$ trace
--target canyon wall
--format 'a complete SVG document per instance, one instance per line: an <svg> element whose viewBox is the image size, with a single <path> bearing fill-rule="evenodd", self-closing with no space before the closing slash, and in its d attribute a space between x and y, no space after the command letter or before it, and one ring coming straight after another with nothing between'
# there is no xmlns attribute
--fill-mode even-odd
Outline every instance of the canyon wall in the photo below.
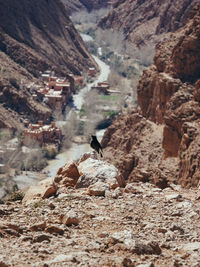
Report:
<svg viewBox="0 0 200 267"><path fill-rule="evenodd" d="M90 12L94 10L100 9L101 8L105 8L109 6L109 0L75 0L71 1L67 0L62 0L62 1L66 7L68 11L68 14L72 14L74 12L78 12L82 10L84 10Z"/></svg>
<svg viewBox="0 0 200 267"><path fill-rule="evenodd" d="M102 143L105 148L106 153L111 150L113 158L125 159L125 155L129 155L133 162L137 162L137 166L130 161L130 172L124 177L130 180L136 179L136 171L141 164L140 170L145 168L146 173L141 176L143 180L147 175L147 180L156 182L158 179L177 182L186 187L198 185L200 178L199 168L200 164L199 150L200 130L200 106L199 108L200 95L200 5L198 5L192 14L191 18L185 26L171 35L169 39L157 45L153 65L144 71L138 86L138 93L139 113L141 117L140 122L133 121L130 126L120 124L121 118L114 123L117 127L112 126L107 130ZM161 126L163 129L155 141L156 134L149 129L146 133L140 131L140 127L144 124L144 119L146 128L150 123L157 133ZM121 144L125 144L132 154L127 153ZM117 131L121 139L118 140L114 137ZM122 173L125 165L120 163L121 167ZM153 153L156 147L159 148L155 154ZM116 148L111 142L111 139L116 144ZM121 150L126 154L121 156ZM152 173L148 167L153 168ZM143 135L146 136L144 142ZM134 146L131 140L134 140Z"/></svg>
<svg viewBox="0 0 200 267"><path fill-rule="evenodd" d="M35 120L42 119L46 121L50 114L50 110L43 104L38 103L32 98L32 94L28 88L21 89L20 83L23 80L28 84L37 80L43 71L49 69L53 70L59 75L65 76L69 73L79 74L83 71L87 71L89 67L94 67L98 68L95 62L87 50L80 36L73 25L67 14L67 12L60 0L41 0L37 1L29 0L24 0L20 1L14 0L8 0L6 1L0 0L1 9L0 10L0 57L1 61L0 80L0 103L2 111L1 118L2 124L9 126L5 116L9 111L11 116L17 120L13 127L20 124L20 116L26 117L30 120Z"/></svg>
<svg viewBox="0 0 200 267"><path fill-rule="evenodd" d="M108 15L101 19L99 26L104 29L111 29L122 32L124 35L125 39L130 41L138 46L151 43L156 43L163 38L167 36L169 32L173 32L184 25L190 15L192 8L200 1L196 0L144 0L140 1L134 0L117 0L113 6L113 8Z"/></svg>

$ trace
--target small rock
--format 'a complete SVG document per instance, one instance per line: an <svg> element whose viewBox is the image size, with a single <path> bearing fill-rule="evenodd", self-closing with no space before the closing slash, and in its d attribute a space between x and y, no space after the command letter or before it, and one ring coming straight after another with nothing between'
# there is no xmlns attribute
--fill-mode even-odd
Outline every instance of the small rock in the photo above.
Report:
<svg viewBox="0 0 200 267"><path fill-rule="evenodd" d="M78 165L82 162L88 159L89 158L93 157L91 153L89 151L88 153L84 153L78 163Z"/></svg>
<svg viewBox="0 0 200 267"><path fill-rule="evenodd" d="M142 264L137 265L136 267L154 267L154 265L151 261L150 263Z"/></svg>
<svg viewBox="0 0 200 267"><path fill-rule="evenodd" d="M200 242L194 242L192 243L188 243L182 246L183 250L192 252L193 251L199 251L200 249Z"/></svg>
<svg viewBox="0 0 200 267"><path fill-rule="evenodd" d="M54 182L57 183L59 183L63 178L62 174L60 174L58 175L57 173L54 179ZM61 167L59 170L62 169Z"/></svg>
<svg viewBox="0 0 200 267"><path fill-rule="evenodd" d="M145 191L138 186L132 183L128 183L130 184L127 184L124 190L125 193L138 194L140 194L144 192Z"/></svg>
<svg viewBox="0 0 200 267"><path fill-rule="evenodd" d="M53 260L46 262L46 264L51 264L65 262L73 261L71 262L75 261L75 257L72 255L71 255L60 254L56 256Z"/></svg>
<svg viewBox="0 0 200 267"><path fill-rule="evenodd" d="M55 205L51 202L51 204L50 202L48 206L51 210L55 209Z"/></svg>
<svg viewBox="0 0 200 267"><path fill-rule="evenodd" d="M76 225L78 225L80 221L77 214L75 212L71 211L66 215L61 215L60 218L61 223L62 223L67 226Z"/></svg>
<svg viewBox="0 0 200 267"><path fill-rule="evenodd" d="M128 258L124 258L122 262L122 266L125 267L135 267L135 265L132 261L132 260Z"/></svg>
<svg viewBox="0 0 200 267"><path fill-rule="evenodd" d="M24 242L28 241L32 241L33 237L31 236L21 236L20 239L21 240Z"/></svg>
<svg viewBox="0 0 200 267"><path fill-rule="evenodd" d="M132 246L135 241L134 239L133 241L133 235L132 231L127 230L123 230L125 231L116 232L111 235L111 239L112 243L116 244L117 243L123 243L127 246L128 250Z"/></svg>
<svg viewBox="0 0 200 267"><path fill-rule="evenodd" d="M91 185L88 189L88 194L92 196L105 196L105 191L109 189L109 186L106 184L102 182L96 182L95 184Z"/></svg>
<svg viewBox="0 0 200 267"><path fill-rule="evenodd" d="M179 194L177 193L172 193L170 194L166 194L165 197L168 201L180 199L183 197Z"/></svg>
<svg viewBox="0 0 200 267"><path fill-rule="evenodd" d="M50 242L50 238L51 238L49 235L42 234L35 236L33 239L33 243L38 243L36 242L40 243L46 240L46 241Z"/></svg>
<svg viewBox="0 0 200 267"><path fill-rule="evenodd" d="M17 225L9 223L8 225L7 223L7 227L10 229L12 229L21 234L23 233L23 230Z"/></svg>
<svg viewBox="0 0 200 267"><path fill-rule="evenodd" d="M5 211L0 209L0 215L6 215L6 212Z"/></svg>
<svg viewBox="0 0 200 267"><path fill-rule="evenodd" d="M184 233L184 229L182 227L175 225L174 225L169 229L172 231L179 231L182 236Z"/></svg>
<svg viewBox="0 0 200 267"><path fill-rule="evenodd" d="M139 255L147 254L149 255L153 254L158 255L160 255L162 251L157 242L153 241L151 241L146 244L146 243L139 242L135 242L135 246L133 248L133 252Z"/></svg>
<svg viewBox="0 0 200 267"><path fill-rule="evenodd" d="M165 228L158 228L158 233L166 233L168 230Z"/></svg>
<svg viewBox="0 0 200 267"><path fill-rule="evenodd" d="M30 230L34 232L37 231L44 231L46 227L46 222L42 222L31 226L30 229Z"/></svg>
<svg viewBox="0 0 200 267"><path fill-rule="evenodd" d="M51 225L53 226L48 226L45 230L45 232L52 234L56 234L63 235L64 234L64 230L56 226Z"/></svg>
<svg viewBox="0 0 200 267"><path fill-rule="evenodd" d="M189 201L184 201L179 203L175 206L178 208L181 208L188 209L186 208L191 209L192 205L193 204Z"/></svg>
<svg viewBox="0 0 200 267"><path fill-rule="evenodd" d="M0 267L8 267L11 266L7 264L2 261L0 261Z"/></svg>
<svg viewBox="0 0 200 267"><path fill-rule="evenodd" d="M57 190L57 186L53 183L49 185L46 189L46 190L42 195L42 199L48 198L54 195L55 195L55 194Z"/></svg>
<svg viewBox="0 0 200 267"><path fill-rule="evenodd" d="M119 183L118 182L115 178L112 177L107 179L107 184L109 185L110 189L117 189L115 188L119 187Z"/></svg>

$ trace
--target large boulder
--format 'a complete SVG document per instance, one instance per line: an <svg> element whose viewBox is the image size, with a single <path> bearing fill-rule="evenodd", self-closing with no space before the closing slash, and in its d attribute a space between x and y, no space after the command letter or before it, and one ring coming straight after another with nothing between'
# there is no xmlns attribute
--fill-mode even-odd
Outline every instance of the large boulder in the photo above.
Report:
<svg viewBox="0 0 200 267"><path fill-rule="evenodd" d="M77 166L74 162L70 161L69 161L62 167L58 170L54 179L55 184L56 183L59 183L65 185L66 187L71 186L75 186L77 181L80 176Z"/></svg>
<svg viewBox="0 0 200 267"><path fill-rule="evenodd" d="M79 164L78 166L79 172L81 175L78 180L76 186L76 188L87 188L92 185L93 185L98 182L100 182L104 183L108 185L110 189L114 189L118 187L124 187L125 185L125 181L124 179L116 167L101 160L90 158L89 158Z"/></svg>

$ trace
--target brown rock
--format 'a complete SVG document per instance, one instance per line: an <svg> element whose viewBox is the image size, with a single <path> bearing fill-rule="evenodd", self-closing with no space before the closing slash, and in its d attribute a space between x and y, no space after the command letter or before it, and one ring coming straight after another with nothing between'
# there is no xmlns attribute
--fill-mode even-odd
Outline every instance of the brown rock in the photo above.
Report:
<svg viewBox="0 0 200 267"><path fill-rule="evenodd" d="M35 232L36 231L44 231L46 227L46 222L40 222L42 223L38 223L36 224L31 226L30 229L30 230Z"/></svg>
<svg viewBox="0 0 200 267"><path fill-rule="evenodd" d="M102 141L106 159L113 163L120 171L125 179L127 179L131 182L143 181L144 182L152 182L161 188L165 188L169 182L177 182L186 187L197 186L199 182L199 167L200 161L199 156L199 136L200 128L199 124L200 108L199 104L200 54L199 52L200 42L199 32L200 18L199 12L200 6L199 4L186 25L178 31L174 33L164 42L157 45L154 60L154 65L145 70L137 88L138 94L138 101L140 108L139 113L145 117L141 117L137 112L130 112L121 116L106 131ZM119 7L127 4L128 0L118 3ZM143 1L142 6L148 5L147 1ZM183 1L179 1L178 5L183 5ZM152 8L156 4L152 2ZM160 128L158 124L163 124ZM135 1L134 5L138 5Z"/></svg>
<svg viewBox="0 0 200 267"><path fill-rule="evenodd" d="M72 78L66 73L80 74L81 71L86 72L89 67L93 67L98 68L94 60L88 52L81 37L77 32L64 7L61 1L56 0L52 2L44 1L39 5L34 5L34 3L25 1L20 3L7 2L6 6L2 5L1 10L3 15L0 19L0 25L3 26L0 31L1 47L0 61L2 62L2 68L6 69L10 73L9 77L4 75L3 79L1 79L1 89L6 88L4 92L1 90L1 103L4 103L0 108L0 127L13 130L18 128L21 132L24 128L23 121L24 117L30 120L33 115L35 121L40 120L49 122L51 111L48 107L41 102L34 100L30 91L26 85L33 82L37 82L40 75L39 73L47 70L53 68L57 74L65 76L70 80ZM23 79L27 84L23 86L23 90L18 90ZM14 18L13 24L16 27L10 27L10 18ZM59 27L58 39L55 33ZM71 90L74 90L73 81L72 83ZM52 16L52 10L54 10L54 16ZM23 119L21 115L23 112ZM17 55L15 51L18 51Z"/></svg>
<svg viewBox="0 0 200 267"><path fill-rule="evenodd" d="M45 230L45 232L52 234L56 234L63 235L64 234L64 230L54 225L50 225L52 226L48 226Z"/></svg>
<svg viewBox="0 0 200 267"><path fill-rule="evenodd" d="M141 47L145 44L153 43L157 43L165 36L169 35L170 32L173 32L184 25L189 17L192 9L198 2L198 0L189 1L181 0L173 2L167 0L163 2L152 0L135 1L129 0L119 0L114 2L113 7L107 16L105 16L99 21L99 26L104 29L112 29L120 32L125 35L125 39L136 45Z"/></svg>
<svg viewBox="0 0 200 267"><path fill-rule="evenodd" d="M10 266L2 261L0 261L0 267L8 267Z"/></svg>
<svg viewBox="0 0 200 267"><path fill-rule="evenodd" d="M148 254L152 255L150 254L160 255L162 251L157 242L153 241L151 241L146 244L144 243L136 242L135 246L133 250L133 252L139 255Z"/></svg>
<svg viewBox="0 0 200 267"><path fill-rule="evenodd" d="M125 181L116 167L101 160L96 159L92 157L91 157L89 158L88 158L84 161L79 163L78 168L80 173L82 173L82 174L79 178L76 185L76 188L87 188L99 182L101 182L108 185L108 187L113 189L117 187L124 187L125 185Z"/></svg>
<svg viewBox="0 0 200 267"><path fill-rule="evenodd" d="M66 187L71 186L75 186L77 181L80 176L78 169L75 163L71 161L70 161L61 168L58 171L54 179L54 182L59 183L62 181L62 185L63 183Z"/></svg>
<svg viewBox="0 0 200 267"><path fill-rule="evenodd" d="M55 195L55 194L57 190L57 187L54 183L50 185L46 190L42 196L42 199L48 198L49 197Z"/></svg>
<svg viewBox="0 0 200 267"><path fill-rule="evenodd" d="M109 189L109 187L106 183L100 182L96 182L95 184L91 185L88 189L88 191L89 195L94 196L105 196L105 191Z"/></svg>
<svg viewBox="0 0 200 267"><path fill-rule="evenodd" d="M138 102L140 106L143 116L153 121L158 123L162 123L164 119L165 109L166 111L166 105L171 96L177 91L181 85L181 81L179 79L175 79L169 74L163 72L161 73L157 70L156 66L152 66L152 67L144 71L141 80L140 80L137 88L138 96Z"/></svg>
<svg viewBox="0 0 200 267"><path fill-rule="evenodd" d="M51 236L45 234L42 234L38 235L34 237L32 242L35 243L40 243L44 241L45 241L45 240L50 242Z"/></svg>
<svg viewBox="0 0 200 267"><path fill-rule="evenodd" d="M77 214L75 212L71 211L69 212L65 215L61 215L60 218L61 223L62 223L67 226L76 225L78 225L80 221Z"/></svg>
<svg viewBox="0 0 200 267"><path fill-rule="evenodd" d="M200 102L200 80L198 80L195 85L194 96L195 100L199 102Z"/></svg>
<svg viewBox="0 0 200 267"><path fill-rule="evenodd" d="M122 262L122 266L125 267L135 267L135 265L130 258L124 258Z"/></svg>
<svg viewBox="0 0 200 267"><path fill-rule="evenodd" d="M43 199L47 198L54 195L55 194L57 190L57 186L48 179L44 180L37 185L35 186L31 186L25 194L24 198L23 199L23 203L29 204L34 202L37 201L42 198Z"/></svg>

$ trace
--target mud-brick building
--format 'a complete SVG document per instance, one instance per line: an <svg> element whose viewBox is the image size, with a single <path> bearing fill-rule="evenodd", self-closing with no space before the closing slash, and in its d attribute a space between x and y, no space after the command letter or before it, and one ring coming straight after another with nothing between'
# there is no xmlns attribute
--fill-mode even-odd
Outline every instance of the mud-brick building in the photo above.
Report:
<svg viewBox="0 0 200 267"><path fill-rule="evenodd" d="M74 80L74 84L76 88L78 86L80 88L84 86L84 79L85 81L84 76L76 76L74 75L72 76Z"/></svg>
<svg viewBox="0 0 200 267"><path fill-rule="evenodd" d="M38 124L29 124L28 129L27 128L24 132L23 143L25 146L29 146L34 143L36 142L41 146L48 144L54 144L58 146L60 146L60 145L62 138L62 133L60 129L56 127L55 122L53 122L49 125L45 125L44 126L43 121L39 121Z"/></svg>
<svg viewBox="0 0 200 267"><path fill-rule="evenodd" d="M92 87L92 89L96 89L97 90L101 93L105 94L109 94L109 91L108 91L110 87L109 83L105 81L103 82L98 82L97 85Z"/></svg>
<svg viewBox="0 0 200 267"><path fill-rule="evenodd" d="M88 74L90 77L94 77L95 75L95 68L89 68L88 73Z"/></svg>
<svg viewBox="0 0 200 267"><path fill-rule="evenodd" d="M48 105L53 109L55 109L64 110L69 101L70 96L71 92L70 83L66 82L62 82L50 81L48 87L49 87L47 92L45 93L45 97L47 100Z"/></svg>

